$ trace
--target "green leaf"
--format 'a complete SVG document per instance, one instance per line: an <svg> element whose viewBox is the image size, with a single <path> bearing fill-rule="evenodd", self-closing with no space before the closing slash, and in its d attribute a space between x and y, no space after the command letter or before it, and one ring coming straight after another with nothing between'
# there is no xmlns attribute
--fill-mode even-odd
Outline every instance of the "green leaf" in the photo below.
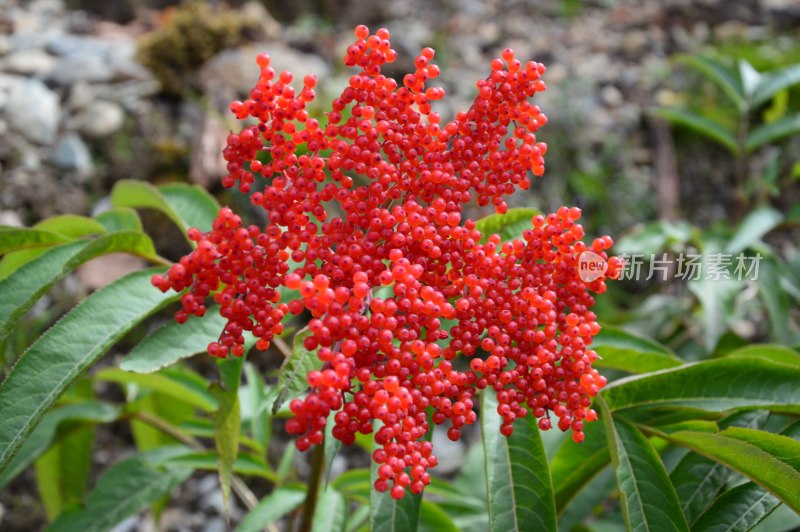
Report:
<svg viewBox="0 0 800 532"><path fill-rule="evenodd" d="M97 360L118 340L149 315L177 298L151 288L150 279L154 273L162 273L163 268L135 272L124 277L91 295L40 337L20 358L0 387L0 411L4 412L0 420L0 470L4 469L44 414L72 381Z"/></svg>
<svg viewBox="0 0 800 532"><path fill-rule="evenodd" d="M92 457L92 446L94 442L95 432L93 426L84 426L67 434L45 452L35 463L36 478L39 491L48 519L52 521L64 508L76 503L80 503L87 489Z"/></svg>
<svg viewBox="0 0 800 532"><path fill-rule="evenodd" d="M800 353L786 346L765 344L757 345L750 345L737 349L726 354L725 357L742 358L763 358L768 361L777 362L794 366L800 366Z"/></svg>
<svg viewBox="0 0 800 532"><path fill-rule="evenodd" d="M619 488L625 521L629 530L663 530L668 531L689 530L686 520L681 510L678 498L658 454L649 441L638 429L624 421L613 418L601 398L599 402L612 453L612 459Z"/></svg>
<svg viewBox="0 0 800 532"><path fill-rule="evenodd" d="M328 485L321 493L316 506L311 528L312 532L336 532L343 531L345 527L346 513L347 508L345 498L337 491Z"/></svg>
<svg viewBox="0 0 800 532"><path fill-rule="evenodd" d="M314 334L306 327L297 333L293 340L293 350L291 356L285 359L279 371L277 387L278 393L272 407L272 413L276 414L284 402L288 399L296 397L309 388L306 378L309 372L321 369L322 363L317 356L315 351L311 351L305 348L304 339Z"/></svg>
<svg viewBox="0 0 800 532"><path fill-rule="evenodd" d="M726 247L726 252L732 255L739 253L751 247L761 241L761 238L781 223L784 217L780 212L768 206L762 206L751 212L742 222L734 235L728 243Z"/></svg>
<svg viewBox="0 0 800 532"><path fill-rule="evenodd" d="M21 228L6 226L0 226L0 255L19 250L47 246L68 242L71 238L49 231L30 228Z"/></svg>
<svg viewBox="0 0 800 532"><path fill-rule="evenodd" d="M199 470L214 471L218 471L219 467L219 463L218 456L216 451L208 451L206 452L192 452L168 458L160 462L160 464L178 466ZM276 474L271 470L266 462L259 456L247 453L240 453L236 458L232 465L232 471L238 474L263 478L275 483L277 478Z"/></svg>
<svg viewBox="0 0 800 532"><path fill-rule="evenodd" d="M759 265L758 286L760 295L769 318L771 334L773 339L778 342L789 343L791 336L789 328L791 303L789 293L782 284L782 275L781 270L784 266L774 257L768 257Z"/></svg>
<svg viewBox="0 0 800 532"><path fill-rule="evenodd" d="M141 220L135 210L125 207L120 208L113 208L102 212L96 215L95 219L109 232L135 231L140 233L143 229Z"/></svg>
<svg viewBox="0 0 800 532"><path fill-rule="evenodd" d="M168 203L189 227L194 227L204 232L211 231L213 221L217 216L221 206L214 197L201 187L179 183L170 183L159 187L159 190Z"/></svg>
<svg viewBox="0 0 800 532"><path fill-rule="evenodd" d="M491 234L499 234L502 241L506 241L521 238L524 231L528 229L532 229L532 218L541 213L538 209L528 208L514 208L509 210L504 214L492 214L480 219L476 221L476 229L482 233L481 243L486 243Z"/></svg>
<svg viewBox="0 0 800 532"><path fill-rule="evenodd" d="M55 439L59 428L67 424L96 423L105 423L113 421L118 416L119 412L117 408L106 403L90 402L82 402L54 408L43 417L41 422L35 429L17 454L0 473L0 489L3 488L47 450Z"/></svg>
<svg viewBox="0 0 800 532"><path fill-rule="evenodd" d="M99 478L93 490L88 496L85 507L80 511L63 513L49 529L54 532L67 531L97 532L110 530L121 521L151 505L189 477L191 470L185 468L156 466L152 462L173 454L185 453L185 447L165 448L136 455L109 468Z"/></svg>
<svg viewBox="0 0 800 532"><path fill-rule="evenodd" d="M420 518L419 529L423 531L438 532L461 532L460 528L456 526L448 514L439 505L427 500L423 500L420 507Z"/></svg>
<svg viewBox="0 0 800 532"><path fill-rule="evenodd" d="M204 382L199 386L195 383L181 378L180 374L168 371L149 374L140 374L128 372L117 368L107 368L96 372L95 379L114 382L121 384L134 384L144 388L158 392L196 407L207 412L214 412L217 408L217 400L205 389Z"/></svg>
<svg viewBox="0 0 800 532"><path fill-rule="evenodd" d="M730 151L733 155L737 155L741 151L734 135L724 127L718 123L688 111L680 109L668 108L654 108L649 110L650 114L666 120L674 124L686 127L710 139L715 141Z"/></svg>
<svg viewBox="0 0 800 532"><path fill-rule="evenodd" d="M255 366L247 361L244 368L247 381L247 386L248 398L250 405L250 428L253 439L265 453L271 438L271 417L267 408L261 408L261 404L265 404L266 395L266 391L263 380Z"/></svg>
<svg viewBox="0 0 800 532"><path fill-rule="evenodd" d="M219 474L224 503L227 508L234 465L238 452L241 417L237 390L226 390L215 383L211 389L212 394L217 398L219 406L214 415L214 425L215 445L218 454Z"/></svg>
<svg viewBox="0 0 800 532"><path fill-rule="evenodd" d="M649 339L632 334L622 329L610 326L603 326L602 330L594 339L589 347L597 352L600 357L594 364L595 366L616 369L632 373L644 373L676 367L684 364L668 348Z"/></svg>
<svg viewBox="0 0 800 532"><path fill-rule="evenodd" d="M123 232L104 235L92 241L79 241L51 248L14 272L8 277L0 281L0 291L4 296L0 301L0 341L7 337L16 325L27 313L41 296L58 281L63 278L80 265L96 257L113 252L126 252L159 262L150 237L142 233L130 232Z"/></svg>
<svg viewBox="0 0 800 532"><path fill-rule="evenodd" d="M696 520L695 529L717 532L730 532L739 531L743 532L751 529L772 513L780 504L780 500L760 486L751 481L735 487L724 493ZM781 433L796 440L800 437L800 423L795 423Z"/></svg>
<svg viewBox="0 0 800 532"><path fill-rule="evenodd" d="M586 423L584 428L585 440L582 444L577 444L569 437L565 438L552 460L551 465L551 473L554 489L555 501L559 514L563 513L573 499L581 490L587 484L609 464L611 459L602 422Z"/></svg>
<svg viewBox="0 0 800 532"><path fill-rule="evenodd" d="M116 207L149 208L156 209L170 218L184 234L191 227L195 227L203 231L209 231L219 208L214 199L206 192L198 187L179 184L172 184L157 188L147 182L128 180L122 180L117 183L111 193L111 203Z"/></svg>
<svg viewBox="0 0 800 532"><path fill-rule="evenodd" d="M65 214L48 218L36 224L34 228L41 230L50 231L71 238L78 238L90 235L106 233L106 228L97 220L80 215L70 214Z"/></svg>
<svg viewBox="0 0 800 532"><path fill-rule="evenodd" d="M693 67L719 86L728 96L734 104L741 112L745 110L747 106L745 98L744 90L736 74L729 69L722 63L712 58L703 56L683 54L677 59L681 62Z"/></svg>
<svg viewBox="0 0 800 532"><path fill-rule="evenodd" d="M787 137L800 134L800 113L795 113L770 123L765 123L753 129L747 137L746 146L747 151L751 152L767 144L772 143Z"/></svg>
<svg viewBox="0 0 800 532"><path fill-rule="evenodd" d="M324 445L324 451L325 465L324 476L326 483L329 479L333 463L342 446L342 442L333 436L333 427L336 425L334 419L336 412L332 411L329 415L326 423L323 443Z"/></svg>
<svg viewBox="0 0 800 532"><path fill-rule="evenodd" d="M731 427L717 434L704 432L685 431L658 435L671 442L687 447L699 454L719 462L744 475L771 492L796 512L800 512L800 492L797 488L800 484L800 443L790 437L747 428Z"/></svg>
<svg viewBox="0 0 800 532"><path fill-rule="evenodd" d="M302 486L284 486L276 489L266 497L261 500L258 505L249 512L240 523L236 529L236 532L261 532L268 525L273 523L284 515L298 507L305 499L305 488Z"/></svg>
<svg viewBox="0 0 800 532"><path fill-rule="evenodd" d="M773 98L779 92L800 82L800 64L794 64L768 72L762 74L760 79L753 92L752 99L753 107L756 107Z"/></svg>
<svg viewBox="0 0 800 532"><path fill-rule="evenodd" d="M699 320L703 330L703 346L709 353L713 353L725 332L734 307L733 302L735 298L741 291L741 283L731 278L720 276L719 280L711 277L706 278L708 270L708 264L704 262L702 270L702 278L690 280L687 287L697 298L700 303Z"/></svg>
<svg viewBox="0 0 800 532"><path fill-rule="evenodd" d="M741 59L738 61L739 71L739 77L741 80L744 91L747 97L751 100L757 85L761 79L761 73L756 70L746 59Z"/></svg>
<svg viewBox="0 0 800 532"><path fill-rule="evenodd" d="M556 520L555 503L547 459L538 429L532 415L515 421L513 434L507 438L500 433L501 419L497 413L498 402L495 393L487 389L482 393L481 416L483 447L485 456L489 519L489 528L493 531L518 530L556 530Z"/></svg>
<svg viewBox="0 0 800 532"><path fill-rule="evenodd" d="M129 413L144 414L157 419L167 425L177 426L191 419L194 413L194 407L182 401L176 401L173 397L156 392L149 392L141 393L141 390L137 390L141 395L134 400L129 402L126 409ZM145 451L168 445L175 445L181 442L172 435L167 433L159 426L134 418L131 422L131 431L138 451Z"/></svg>
<svg viewBox="0 0 800 532"><path fill-rule="evenodd" d="M729 473L726 467L719 463L694 453L689 453L682 458L670 475L671 480L681 503L681 508L689 524L693 525L699 516L721 491L727 482ZM727 426L741 426L762 427L767 418L768 413L761 411L736 413L723 422ZM658 429L664 432L678 432L673 430L664 431L662 427Z"/></svg>
<svg viewBox="0 0 800 532"><path fill-rule="evenodd" d="M604 388L600 393L611 411L621 411L635 408L665 406L683 406L718 412L734 409L754 409L759 408L790 413L800 413L800 369L780 364L773 364L759 358L734 357L689 364L676 368L639 376L635 376L615 381Z"/></svg>

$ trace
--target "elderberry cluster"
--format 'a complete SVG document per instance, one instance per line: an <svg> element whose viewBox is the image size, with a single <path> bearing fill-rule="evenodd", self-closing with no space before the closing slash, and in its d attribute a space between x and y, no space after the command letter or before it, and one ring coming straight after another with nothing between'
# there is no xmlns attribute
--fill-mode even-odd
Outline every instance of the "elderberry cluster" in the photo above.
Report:
<svg viewBox="0 0 800 532"><path fill-rule="evenodd" d="M301 451L322 443L323 430L333 411L333 435L347 445L376 426L374 459L379 465L375 488L400 499L407 489L419 494L431 480L427 470L438 462L425 436L434 425L448 424L448 437L458 439L464 426L476 422L476 391L492 387L497 393L502 434L511 435L515 420L532 414L543 431L550 428L553 415L560 430L571 430L574 441L582 442L584 422L597 419L590 400L607 381L591 366L597 355L589 346L599 330L591 294L605 292L605 279L617 276L621 263L605 254L613 241L606 236L584 245L579 209L562 207L555 213L535 217L521 239L505 242L493 234L485 241L474 220L462 216L466 204L492 205L499 214L508 211L504 197L530 185L528 174L542 175L547 146L535 137L547 118L528 99L545 89L542 64L518 61L509 48L491 63L491 73L477 84L478 94L471 107L444 125L430 103L443 97L444 89L429 85L439 74L432 49L426 47L414 61L415 70L399 83L381 73L381 66L396 59L385 28L371 34L365 26L358 26L343 63L357 70L322 122L310 116L306 106L315 99L316 77L307 75L297 92L290 72L275 73L266 54L257 56L261 76L246 101L233 103L230 111L250 125L228 137L224 154L229 172L222 183L246 193L269 216L266 226L243 226L241 218L224 207L209 232L189 231L196 248L152 283L162 290L186 291L176 320L203 315L211 295L228 323L208 351L212 356L242 355L245 330L258 337L257 348L264 350L281 331L284 316L309 311L312 317L304 347L316 351L323 367L307 375L310 394L289 404L294 415L285 426ZM579 256L588 250L609 261L605 276L585 283L578 274ZM296 294L282 302L281 289Z"/></svg>

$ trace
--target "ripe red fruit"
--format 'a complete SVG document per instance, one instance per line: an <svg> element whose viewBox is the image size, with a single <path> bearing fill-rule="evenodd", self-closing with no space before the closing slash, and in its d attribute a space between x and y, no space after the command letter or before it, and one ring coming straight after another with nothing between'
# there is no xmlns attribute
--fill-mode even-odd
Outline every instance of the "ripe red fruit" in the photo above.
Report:
<svg viewBox="0 0 800 532"><path fill-rule="evenodd" d="M535 216L522 238L503 243L499 235L484 236L464 214L466 204L492 205L497 213L507 212L506 196L530 184L529 174L542 175L547 145L537 139L538 130L548 119L529 99L543 89L544 66L534 62L521 63L509 48L491 62L488 77L477 82L477 97L469 108L444 125L430 102L444 97L444 89L429 84L439 75L432 48L423 49L402 84L382 74L382 66L397 58L384 28L371 35L367 26L358 26L343 63L357 70L325 116L315 118L307 109L315 97L316 77L305 76L301 88L288 71L276 75L266 53L255 58L261 75L248 100L231 104L233 114L248 123L240 132L229 134L223 155L228 167L222 185L249 194L254 207L264 209L265 226L246 226L230 208L222 208L208 233L191 228L188 236L198 246L165 274L152 277L155 288L185 291L177 321L204 315L211 294L227 324L207 351L216 357L244 354L245 332L252 332L261 351L283 330L283 317L307 311L312 317L304 343L325 365L307 376L310 394L289 404L294 417L285 424L300 451L320 443L332 411L333 435L347 445L376 428L373 458L379 466L375 489L401 499L407 488L417 494L431 481L427 470L439 463L426 436L435 424L448 423L447 437L458 440L464 427L478 420L474 408L478 391L492 388L497 394L502 435L512 435L515 419L534 414L541 430L551 429L550 415L580 443L585 423L598 418L589 405L606 380L591 366L597 355L589 347L600 328L593 312L594 294L605 292L605 279L615 277L623 263L605 253L613 243L607 236L593 240L590 250L609 262L607 275L586 284L578 274L580 254L587 249L578 208L561 207L556 213ZM471 357L468 370L456 360L459 356Z"/></svg>

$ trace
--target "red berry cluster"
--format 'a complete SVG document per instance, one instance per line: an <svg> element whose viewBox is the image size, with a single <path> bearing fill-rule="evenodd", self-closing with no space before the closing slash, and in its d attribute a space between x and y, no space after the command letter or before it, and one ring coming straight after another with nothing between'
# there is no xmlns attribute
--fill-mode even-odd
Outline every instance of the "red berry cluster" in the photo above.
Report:
<svg viewBox="0 0 800 532"><path fill-rule="evenodd" d="M407 488L419 494L431 480L427 470L438 462L425 438L432 424L449 424L448 437L458 440L462 427L475 422L475 392L490 387L497 391L502 434L511 435L515 419L533 414L542 430L549 430L553 413L561 430L572 429L573 439L583 441L583 423L597 418L589 403L606 381L591 366L597 355L589 347L600 328L592 311L593 293L605 291L604 277L615 278L621 264L604 253L613 243L607 236L584 245L579 209L562 207L557 213L535 217L521 239L503 243L497 234L484 238L473 219L462 220L463 206L473 201L506 212L505 196L530 185L528 174L542 175L546 145L537 141L536 132L547 119L528 99L544 89L542 64L518 61L509 49L491 63L491 73L477 84L478 94L472 106L444 126L430 103L443 97L443 89L428 84L440 74L428 47L414 60L415 72L404 77L402 86L381 73L381 66L397 57L385 28L372 34L360 25L343 62L358 68L322 123L310 116L306 106L315 98L315 78L308 75L297 93L290 72L275 73L265 53L256 58L262 73L248 100L231 104L233 114L253 124L229 135L224 154L229 172L222 183L249 194L254 205L264 208L269 220L265 227L247 226L229 209L222 209L210 232L190 231L197 248L153 283L161 289L187 290L177 321L205 313L204 300L212 294L228 324L208 350L212 356L241 355L244 330L257 336L259 349L266 349L287 313L311 312L306 348L317 351L323 368L306 376L312 392L289 405L295 416L286 423L301 451L322 442L324 425L333 411L334 437L351 444L357 433L368 434L379 420L373 459L380 464L375 488L400 499ZM578 258L587 249L608 260L607 276L585 283L578 275ZM282 303L281 289L296 294Z"/></svg>

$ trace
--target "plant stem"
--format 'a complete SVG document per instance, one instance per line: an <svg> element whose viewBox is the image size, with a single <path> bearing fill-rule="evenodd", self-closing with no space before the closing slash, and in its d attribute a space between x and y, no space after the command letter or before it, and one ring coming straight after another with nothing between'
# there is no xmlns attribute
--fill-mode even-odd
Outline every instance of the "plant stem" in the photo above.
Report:
<svg viewBox="0 0 800 532"><path fill-rule="evenodd" d="M299 532L310 532L313 521L323 473L324 473L324 445L320 444L315 447L311 459L311 471L309 476L307 496L304 504L299 528Z"/></svg>

